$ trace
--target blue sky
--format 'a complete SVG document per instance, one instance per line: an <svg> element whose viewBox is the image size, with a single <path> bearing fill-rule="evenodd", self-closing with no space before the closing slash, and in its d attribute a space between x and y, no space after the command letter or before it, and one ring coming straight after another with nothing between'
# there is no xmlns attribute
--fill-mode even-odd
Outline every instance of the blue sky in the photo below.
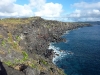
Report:
<svg viewBox="0 0 100 75"><path fill-rule="evenodd" d="M66 21L100 21L100 0L1 0L0 5L0 18L11 17L25 17L40 16L47 19L65 20Z"/></svg>
<svg viewBox="0 0 100 75"><path fill-rule="evenodd" d="M72 4L80 2L85 2L90 3L99 2L100 0L46 0L47 3L51 2L56 3L62 4L63 6L64 11L71 12L75 9L74 8L70 6L72 5ZM18 0L15 2L22 5L30 3L29 2L29 0Z"/></svg>
<svg viewBox="0 0 100 75"><path fill-rule="evenodd" d="M62 4L63 6L64 11L71 12L73 11L73 7L72 9L71 5L78 2L86 1L84 2L91 2L88 0L46 0L47 3L51 3L50 2ZM28 4L29 4L29 0L17 0L16 3L21 5Z"/></svg>

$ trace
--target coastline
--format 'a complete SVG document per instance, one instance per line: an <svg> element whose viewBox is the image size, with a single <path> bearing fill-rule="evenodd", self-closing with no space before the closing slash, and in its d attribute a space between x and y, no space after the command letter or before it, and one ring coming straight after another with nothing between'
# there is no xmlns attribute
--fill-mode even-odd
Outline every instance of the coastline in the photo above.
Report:
<svg viewBox="0 0 100 75"><path fill-rule="evenodd" d="M74 30L69 33L71 34L66 35L66 34L63 36L61 37L68 39L69 41L68 43L62 42L53 44L53 46L58 47L62 50L66 50L64 51L68 50L73 52L74 54L75 55L63 57L60 61L60 59L56 60L56 65L63 69L65 72L65 73L69 75L71 74L75 75L74 74L80 75L82 74L86 75L90 74L92 75L98 73L99 75L99 69L95 69L95 67L96 67L100 68L99 67L96 63L100 64L99 63L99 57L100 59L99 55L100 51L98 50L100 49L99 46L100 43L99 42L100 38L99 40L100 34L98 32L100 31L100 29L99 31L100 26L98 26L94 25L90 27L86 27L79 29L79 28ZM96 62L91 62L94 61ZM80 65L83 64L85 65ZM95 44L95 48L94 46ZM94 67L94 71L93 69ZM83 61L85 62L82 62ZM87 67L88 66L90 67Z"/></svg>
<svg viewBox="0 0 100 75"><path fill-rule="evenodd" d="M52 61L56 66L56 61L57 61L68 55L68 54L67 50L66 52L62 50L58 47L53 46L53 44L51 43L48 49L52 49L54 53L53 56Z"/></svg>
<svg viewBox="0 0 100 75"><path fill-rule="evenodd" d="M70 51L69 51L65 50L67 51L62 50L58 47L55 47L54 44L59 42L51 42L49 45L48 49L51 50L53 50L53 54L54 52L53 56L52 61L56 66L56 62L59 60L60 60L66 56L75 54ZM63 42L67 43L69 41L67 39L63 38L64 35L68 35L70 32L71 31L76 29L71 29L73 30L68 30L60 36L62 38L66 40ZM78 29L79 29L79 28L78 27ZM62 42L62 41L61 40L61 42Z"/></svg>
<svg viewBox="0 0 100 75"><path fill-rule="evenodd" d="M17 66L20 65L22 65L21 68L24 66L22 64L27 67L20 71L20 67L17 71L18 73L19 71L19 75L25 75L29 70L32 75L32 69L34 72L34 74L38 75L42 75L40 74L44 73L44 75L50 75L48 74L55 75L64 75L63 71L54 65L52 62L53 57L54 53L52 48L49 48L51 42L59 42L64 41L66 40L60 37L66 32L66 31L82 27L86 26L90 26L90 24L80 23L74 23L62 22L49 20L45 20L40 17L34 17L30 20L29 18L27 18L23 20L22 18L22 22L23 21L25 20L25 23L27 19L29 20L29 23L20 24L16 26L14 26L14 28L9 29L9 26L7 26L0 24L0 29L1 27L0 33L3 37L0 38L0 44L1 44L0 48L4 51L1 51L5 53L0 55L0 59L3 63L9 61L11 61L14 65L14 67L11 65L8 65L5 67L9 75L11 74L14 75L18 75L16 74L15 74L16 70L15 69L16 65L14 61L13 60L17 58L18 59L22 59L23 57L23 56L20 52L16 52L21 49L19 49L21 46L22 52L23 50L27 53L24 53L26 58L27 55L28 59L24 61L27 63L21 63L17 62ZM31 68L32 63L34 63L36 68ZM8 48L11 49L9 53ZM26 64L29 62L31 62L31 64ZM49 68L47 65L47 63L50 66ZM17 42L18 45L17 46L16 43L14 43ZM14 46L14 48L9 48L12 47ZM3 55L6 54L6 57ZM48 48L50 49L52 50L48 50ZM15 39L17 38L18 40ZM11 45L14 44L15 44L15 45ZM25 71L26 73L23 72ZM10 41L9 39L10 37ZM11 66L9 67L7 66ZM11 68L12 66L12 70ZM8 69L10 68L10 70ZM13 74L11 73L15 73ZM11 42L13 43L10 43ZM19 48L16 48L17 47ZM24 73L21 73L22 72Z"/></svg>

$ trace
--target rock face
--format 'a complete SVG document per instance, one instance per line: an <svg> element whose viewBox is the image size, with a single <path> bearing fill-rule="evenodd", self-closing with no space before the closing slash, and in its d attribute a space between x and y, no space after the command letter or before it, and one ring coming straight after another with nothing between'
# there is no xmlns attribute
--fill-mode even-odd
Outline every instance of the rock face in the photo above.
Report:
<svg viewBox="0 0 100 75"><path fill-rule="evenodd" d="M39 74L38 70L34 69L27 67L29 68L27 68L23 71L25 74L26 75L39 75Z"/></svg>
<svg viewBox="0 0 100 75"><path fill-rule="evenodd" d="M90 24L80 23L69 23L49 20L45 20L39 17L34 17L32 18L20 19L20 22L19 21L19 19L14 19L15 23L17 20L19 23L15 25L13 27L13 23L10 24L10 27L7 25L0 24L0 61L4 63L5 70L7 71L7 75L64 75L63 71L57 67L52 63L53 53L54 55L53 50L48 50L49 43L52 42L56 42L65 41L65 39L63 39L60 37L65 31L74 29L80 27L86 26L90 26ZM4 66L3 65L1 66L0 64L0 67ZM1 72L0 75L2 75ZM1 20L0 23L2 22ZM26 23L21 23L24 22ZM11 18L10 20L12 20ZM9 24L8 22L7 24ZM12 27L14 28L11 28Z"/></svg>

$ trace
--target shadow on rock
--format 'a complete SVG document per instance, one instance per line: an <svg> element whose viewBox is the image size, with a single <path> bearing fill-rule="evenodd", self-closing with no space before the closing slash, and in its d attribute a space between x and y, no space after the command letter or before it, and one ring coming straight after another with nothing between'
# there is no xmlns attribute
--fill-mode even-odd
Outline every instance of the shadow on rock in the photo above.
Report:
<svg viewBox="0 0 100 75"><path fill-rule="evenodd" d="M7 73L3 65L2 66L2 62L0 62L0 75L7 75Z"/></svg>

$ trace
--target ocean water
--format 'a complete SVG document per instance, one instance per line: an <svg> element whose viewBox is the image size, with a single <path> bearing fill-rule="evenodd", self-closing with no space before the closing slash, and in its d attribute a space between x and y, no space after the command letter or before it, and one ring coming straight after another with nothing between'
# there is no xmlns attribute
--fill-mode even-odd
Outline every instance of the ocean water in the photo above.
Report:
<svg viewBox="0 0 100 75"><path fill-rule="evenodd" d="M100 75L100 25L94 25L90 27L85 27L76 29L71 31L68 31L63 35L61 37L66 39L67 40L66 42L52 43L50 44L49 49L54 49L54 51L56 54L53 59L53 63L57 65L58 67L62 68L67 75Z"/></svg>

